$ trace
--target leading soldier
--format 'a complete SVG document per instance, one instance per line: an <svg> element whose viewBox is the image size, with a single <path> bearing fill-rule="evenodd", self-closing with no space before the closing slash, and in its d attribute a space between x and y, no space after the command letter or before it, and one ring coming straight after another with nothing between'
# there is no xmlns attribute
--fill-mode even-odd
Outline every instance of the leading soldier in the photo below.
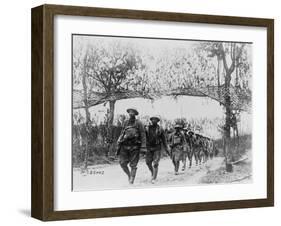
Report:
<svg viewBox="0 0 281 226"><path fill-rule="evenodd" d="M167 144L166 139L164 132L164 130L157 124L160 120L160 118L156 116L154 116L150 118L151 123L152 124L147 127L146 128L147 151L146 156L146 163L150 171L152 176L151 181L151 183L155 183L156 178L157 178L159 162L161 157L161 153L162 145L165 150L170 157L170 150Z"/></svg>
<svg viewBox="0 0 281 226"><path fill-rule="evenodd" d="M119 161L121 167L128 177L130 184L133 184L136 174L137 169L137 165L139 161L140 151L146 152L146 138L145 131L143 125L140 120L135 119L139 112L135 109L131 108L126 110L129 115L129 119L125 121L121 134L117 142L119 147L118 149ZM128 163L129 165L131 169L128 168Z"/></svg>
<svg viewBox="0 0 281 226"><path fill-rule="evenodd" d="M191 139L189 134L190 126L183 128L183 133L185 137L186 143L186 148L184 149L182 158L183 164L182 170L183 172L186 168L187 158L188 156L189 164L189 168L191 167L192 163L192 155L193 157L192 146Z"/></svg>
<svg viewBox="0 0 281 226"><path fill-rule="evenodd" d="M184 156L183 156L186 151L186 149L187 143L184 135L181 130L182 128L182 126L178 124L176 124L174 128L175 128L175 132L172 133L169 140L170 141L171 151L171 155L174 166L175 174L176 176L178 173L180 163L181 159L182 161Z"/></svg>

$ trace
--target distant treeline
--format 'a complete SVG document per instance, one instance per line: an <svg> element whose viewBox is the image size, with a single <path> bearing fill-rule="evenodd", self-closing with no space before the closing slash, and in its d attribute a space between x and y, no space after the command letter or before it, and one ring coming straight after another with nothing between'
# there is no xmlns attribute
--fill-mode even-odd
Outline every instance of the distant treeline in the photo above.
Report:
<svg viewBox="0 0 281 226"><path fill-rule="evenodd" d="M88 149L88 164L97 164L104 163L108 162L112 155L114 156L118 138L121 134L122 126L126 117L123 115L118 115L118 120L113 126L109 128L107 122L100 123L99 125L95 124L94 119L90 125L86 126L86 123L74 124L72 129L73 133L72 140L73 138L73 145L72 149L73 153L73 162L74 166L79 166L83 163L85 158L86 148ZM161 126L165 129L166 134L173 131L173 125L177 123L181 124L183 128L188 126L191 130L195 130L199 133L204 133L205 130L211 131L210 128L215 132L213 133L218 133L217 124L221 122L219 119L214 120L206 119L207 118L199 119L194 119L187 121L187 118L179 118L173 121L165 119L161 119ZM140 119L144 125L148 125L149 121L149 116L140 117ZM83 120L77 120L80 122Z"/></svg>

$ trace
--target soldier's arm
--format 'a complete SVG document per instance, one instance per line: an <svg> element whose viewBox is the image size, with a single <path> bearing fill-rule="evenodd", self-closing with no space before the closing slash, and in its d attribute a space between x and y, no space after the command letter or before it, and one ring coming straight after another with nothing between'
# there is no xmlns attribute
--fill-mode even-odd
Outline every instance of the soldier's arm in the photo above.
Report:
<svg viewBox="0 0 281 226"><path fill-rule="evenodd" d="M167 142L167 138L164 132L164 130L162 130L161 137L164 148L168 156L171 157L171 148L168 144Z"/></svg>
<svg viewBox="0 0 281 226"><path fill-rule="evenodd" d="M166 151L168 150L167 140L163 129L161 127L161 131L160 135L161 141Z"/></svg>
<svg viewBox="0 0 281 226"><path fill-rule="evenodd" d="M171 133L169 137L168 135L168 140L167 138L169 145L169 147L172 148L173 146L173 132L172 135Z"/></svg>
<svg viewBox="0 0 281 226"><path fill-rule="evenodd" d="M146 148L146 135L144 127L142 123L140 121L138 124L140 134L141 144L141 148Z"/></svg>
<svg viewBox="0 0 281 226"><path fill-rule="evenodd" d="M144 126L144 128L146 139L148 138L148 126Z"/></svg>
<svg viewBox="0 0 281 226"><path fill-rule="evenodd" d="M187 141L184 134L183 134L182 138L183 136L183 141L184 151L187 151Z"/></svg>
<svg viewBox="0 0 281 226"><path fill-rule="evenodd" d="M123 136L127 123L127 121L125 121L122 126L122 129L119 137L117 141L119 143L121 140Z"/></svg>
<svg viewBox="0 0 281 226"><path fill-rule="evenodd" d="M186 144L187 144L187 141L185 135L183 133L183 143Z"/></svg>

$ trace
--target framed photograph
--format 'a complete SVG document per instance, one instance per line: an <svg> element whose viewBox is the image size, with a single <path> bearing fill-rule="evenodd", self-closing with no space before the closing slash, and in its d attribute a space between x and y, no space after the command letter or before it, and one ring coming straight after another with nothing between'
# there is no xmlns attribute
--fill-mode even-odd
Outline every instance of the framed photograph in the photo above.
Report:
<svg viewBox="0 0 281 226"><path fill-rule="evenodd" d="M191 14L53 5L43 5L32 9L32 216L43 221L137 215L274 206L274 19L268 19Z"/></svg>

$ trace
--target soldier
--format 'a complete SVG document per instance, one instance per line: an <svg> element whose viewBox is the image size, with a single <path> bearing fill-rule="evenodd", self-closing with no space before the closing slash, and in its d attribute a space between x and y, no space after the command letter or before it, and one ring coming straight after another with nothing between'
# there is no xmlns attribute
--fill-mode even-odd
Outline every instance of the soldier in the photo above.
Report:
<svg viewBox="0 0 281 226"><path fill-rule="evenodd" d="M186 162L188 154L188 149L189 151L188 147L187 138L187 129L185 126L183 129L182 127L182 132L185 138L186 142L186 146L183 150L182 156L181 160L183 164L182 169L183 172L186 168Z"/></svg>
<svg viewBox="0 0 281 226"><path fill-rule="evenodd" d="M138 160L139 162L140 151L146 152L146 140L145 131L143 125L140 120L135 119L139 112L135 109L131 108L126 110L129 115L129 119L125 121L121 134L117 142L119 147L117 151L119 156L119 162L121 167L128 177L130 184L133 184L136 175ZM131 169L130 171L128 167L128 163Z"/></svg>
<svg viewBox="0 0 281 226"><path fill-rule="evenodd" d="M173 133L172 134L170 138L170 143L172 151L171 150L171 155L174 166L175 171L175 175L179 174L178 173L179 166L180 162L183 158L183 153L186 152L186 147L187 145L185 137L183 133L181 132L182 126L178 124L176 124L174 128L175 128L175 132Z"/></svg>
<svg viewBox="0 0 281 226"><path fill-rule="evenodd" d="M146 163L150 171L152 176L151 181L154 184L157 177L159 163L161 156L161 145L162 145L169 156L170 156L170 149L167 144L166 139L164 132L164 130L157 124L160 120L160 118L156 116L154 116L150 118L151 122L151 126L150 124L146 129L147 150L146 157Z"/></svg>
<svg viewBox="0 0 281 226"><path fill-rule="evenodd" d="M194 155L196 163L196 165L201 164L202 160L204 156L204 149L203 136L199 134L195 133L194 135L193 142L193 147Z"/></svg>
<svg viewBox="0 0 281 226"><path fill-rule="evenodd" d="M213 140L211 138L207 138L208 140L208 145L209 155L210 159L213 159L214 155L214 151L215 149Z"/></svg>
<svg viewBox="0 0 281 226"><path fill-rule="evenodd" d="M184 158L183 165L184 163L182 170L185 170L186 166L186 160L188 156L189 164L189 168L191 168L192 164L193 151L192 146L192 137L190 129L190 126L188 126L183 129L186 141L186 150L183 155L183 160Z"/></svg>
<svg viewBox="0 0 281 226"><path fill-rule="evenodd" d="M202 152L203 156L203 163L207 162L207 161L209 157L209 149L208 144L209 146L208 139L208 138L204 136L202 136L202 146L203 154Z"/></svg>

